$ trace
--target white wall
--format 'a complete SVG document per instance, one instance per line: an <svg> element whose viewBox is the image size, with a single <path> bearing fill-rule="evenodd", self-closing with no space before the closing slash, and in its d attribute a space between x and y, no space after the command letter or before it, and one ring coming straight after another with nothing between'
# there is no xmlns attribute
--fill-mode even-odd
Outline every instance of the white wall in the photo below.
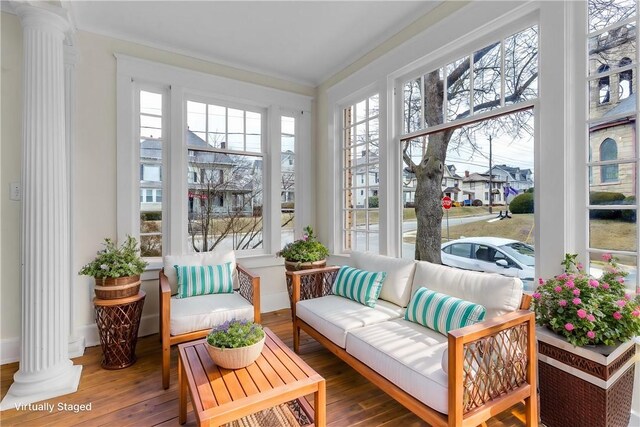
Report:
<svg viewBox="0 0 640 427"><path fill-rule="evenodd" d="M22 100L21 94L22 78L22 31L18 19L13 16L1 13L1 61L2 67L0 96L1 100L0 167L0 240L0 339L18 337L20 330L20 223L21 202L9 200L9 188L11 182L21 182L21 122ZM18 351L15 340L11 346L11 351ZM2 345L0 349L4 353L6 346Z"/></svg>
<svg viewBox="0 0 640 427"><path fill-rule="evenodd" d="M74 319L78 334L85 337L87 345L98 344L93 312L91 278L74 274L85 264L92 259L105 237L116 238L116 60L113 53L120 53L201 72L234 79L311 97L315 96L315 89L304 85L212 63L124 41L80 31L76 36L78 59L76 70L77 74L76 103L77 113L74 158L74 253L71 290L75 293ZM2 12L2 95L1 196L2 256L0 276L0 349L0 363L17 360L20 331L20 202L9 201L9 182L20 181L21 165L21 105L22 31L18 17ZM272 262L261 260L259 265L251 260L239 261L261 275L263 311L271 311L288 306L282 261L274 257ZM156 273L150 273L151 280L144 280L142 288L147 293L141 326L141 334L157 332L158 299Z"/></svg>

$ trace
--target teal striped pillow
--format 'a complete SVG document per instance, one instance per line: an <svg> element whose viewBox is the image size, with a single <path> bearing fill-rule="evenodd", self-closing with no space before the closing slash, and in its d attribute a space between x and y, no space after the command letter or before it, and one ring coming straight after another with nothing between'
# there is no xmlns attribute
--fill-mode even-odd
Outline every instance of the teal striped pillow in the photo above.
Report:
<svg viewBox="0 0 640 427"><path fill-rule="evenodd" d="M386 276L386 272L370 272L346 266L342 266L339 270L332 289L333 294L345 297L370 307L375 307L379 295Z"/></svg>
<svg viewBox="0 0 640 427"><path fill-rule="evenodd" d="M177 274L178 282L178 298L184 298L193 296L217 293L233 293L233 285L231 267L231 262L218 265L194 266L182 266L174 265Z"/></svg>
<svg viewBox="0 0 640 427"><path fill-rule="evenodd" d="M462 300L458 298L429 290L421 286L413 296L409 304L405 313L405 320L411 321L425 326L446 336L449 331L473 324L484 320L486 309L481 305Z"/></svg>

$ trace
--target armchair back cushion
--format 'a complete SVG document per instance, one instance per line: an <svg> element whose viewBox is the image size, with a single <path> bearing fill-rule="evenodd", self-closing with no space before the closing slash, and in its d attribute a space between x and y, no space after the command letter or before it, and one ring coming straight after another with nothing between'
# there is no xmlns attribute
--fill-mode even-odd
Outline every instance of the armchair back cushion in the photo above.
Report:
<svg viewBox="0 0 640 427"><path fill-rule="evenodd" d="M354 266L359 269L370 271L380 271L386 273L386 278L383 284L379 297L381 299L395 304L401 307L406 307L409 302L411 294L411 285L414 274L416 261L408 260L379 255L367 252L361 252L353 251L351 255Z"/></svg>
<svg viewBox="0 0 640 427"><path fill-rule="evenodd" d="M519 308L523 292L523 282L517 278L504 276L497 274L468 271L431 263L419 260L416 264L416 269L413 284L413 293L422 287L484 306L486 310L487 319L514 311Z"/></svg>
<svg viewBox="0 0 640 427"><path fill-rule="evenodd" d="M218 265L230 262L233 285L233 289L237 289L239 285L236 267L236 260L234 250L224 251L215 251L183 255L166 255L163 260L165 274L171 287L171 294L174 295L178 293L178 280L176 272L175 265L182 266L191 266Z"/></svg>
<svg viewBox="0 0 640 427"><path fill-rule="evenodd" d="M220 293L233 293L233 285L231 273L231 262L218 265L184 266L175 265L178 279L178 298L185 298L193 296Z"/></svg>

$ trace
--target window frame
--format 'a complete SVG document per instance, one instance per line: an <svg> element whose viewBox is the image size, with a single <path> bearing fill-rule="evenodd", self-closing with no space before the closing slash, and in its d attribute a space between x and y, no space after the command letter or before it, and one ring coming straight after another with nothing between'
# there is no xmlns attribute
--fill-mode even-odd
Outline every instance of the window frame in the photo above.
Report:
<svg viewBox="0 0 640 427"><path fill-rule="evenodd" d="M280 116L284 111L295 112L300 118L298 141L301 167L311 169L311 115L312 97L304 94L228 78L146 60L122 54L115 54L117 67L116 95L117 107L117 237L119 241L130 235L139 238L139 212L140 198L139 185L130 185L140 178L138 144L131 144L137 126L135 115L139 110L135 102L135 87L161 88L167 92L167 96L163 98L168 116L165 143L162 197L163 213L163 254L186 254L187 213L187 171L185 130L186 124L186 111L183 105L186 96L201 96L208 100L215 99L228 105L233 103L266 109L266 133L263 139L265 158L269 162L265 167L265 204L269 204L265 211L264 239L264 251L260 254L239 252L236 256L251 259L250 267L280 265L284 261L273 256L280 248L280 228L273 212L280 204L272 202L275 193L279 202L280 187L275 185L273 174L280 173L279 164L275 165L271 142L277 140ZM315 202L311 188L313 177L302 177L300 185L296 184L296 198L303 207L296 214L302 224L312 224ZM159 269L162 264L160 258L153 258L146 270L151 271Z"/></svg>
<svg viewBox="0 0 640 427"><path fill-rule="evenodd" d="M579 242L578 251L581 258L591 265L593 260L599 260L603 254L609 253L615 256L625 256L634 260L636 269L636 282L627 285L634 287L635 292L640 292L640 279L637 272L640 267L640 229L636 220L635 250L629 250L598 248L591 246L591 225L590 212L606 209L637 212L640 210L640 183L636 176L634 190L636 201L635 205L592 205L589 200L590 191L598 191L596 187L621 183L619 166L635 165L636 175L640 161L640 140L635 132L634 151L636 156L620 156L620 139L616 137L617 131L612 131L610 136L606 137L592 147L592 131L596 131L619 119L634 116L636 129L640 113L638 106L640 94L633 90L633 78L637 78L640 71L640 52L637 47L638 34L636 34L636 46L634 56L629 63L619 62L606 71L606 77L615 84L617 79L619 84L622 75L629 75L631 79L629 86L629 97L636 96L636 107L634 113L625 112L608 116L595 114L590 104L593 99L589 90L603 78L596 73L590 74L589 42L591 38L623 26L634 24L637 30L640 26L640 5L636 4L635 16L615 22L592 32L589 27L589 12L586 2L575 2L576 12L574 17L577 34L582 42L577 44L575 56L577 65L576 81L583 80L586 102L575 113L578 118L584 118L584 121L577 120L579 126L578 135L582 136L583 152L584 166L581 170L582 193L584 198L582 215L578 216L584 231L584 236ZM617 159L603 160L601 146L609 138L616 144ZM611 167L617 167L617 180L604 180L604 172ZM610 87L610 100L611 108L621 101L617 85L614 93ZM599 168L600 176L599 182L593 179L593 168ZM598 159L596 162L592 157L597 146ZM597 104L595 108L606 104Z"/></svg>
<svg viewBox="0 0 640 427"><path fill-rule="evenodd" d="M353 251L371 251L369 244L371 234L377 234L378 247L376 252L380 254L380 237L381 233L380 210L380 196L378 195L378 208L369 208L368 202L371 189L377 186L379 195L380 184L370 182L370 166L377 165L377 175L379 181L381 168L381 157L382 153L380 125L381 121L380 95L378 91L373 90L350 98L350 102L344 102L341 110L340 135L341 135L339 152L340 186L339 204L340 208L340 236L339 253L349 253ZM349 145L350 150L361 149L366 149L367 161L363 164L364 172L358 179L357 164L347 168L345 164L347 147L345 139L345 132L347 128L355 129L360 125L365 125L366 143ZM370 143L369 134L369 123L373 120L378 120L378 161L372 164L369 160ZM344 121L344 114L347 108L356 107L360 103L365 103L366 113L365 118L358 120L356 116L348 126ZM357 217L359 212L364 213L366 223L364 229L360 230L356 227L346 229L346 213L351 210ZM357 234L365 233L365 248L346 248L347 235L349 232ZM362 207L358 207L357 204L350 208L346 206L345 196L349 188L357 197L363 197L364 203ZM369 231L369 216L371 211L378 211L378 232ZM369 116L369 102L372 97L378 97L378 114L374 116ZM356 173L350 186L346 181L346 169L351 169Z"/></svg>

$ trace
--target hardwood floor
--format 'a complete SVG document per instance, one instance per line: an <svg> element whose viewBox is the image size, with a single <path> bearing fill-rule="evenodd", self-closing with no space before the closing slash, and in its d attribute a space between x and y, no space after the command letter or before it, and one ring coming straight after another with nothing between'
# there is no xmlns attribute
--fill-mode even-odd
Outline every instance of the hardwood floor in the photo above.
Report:
<svg viewBox="0 0 640 427"><path fill-rule="evenodd" d="M164 391L161 384L161 354L158 334L138 339L136 355L138 359L134 365L122 370L110 371L100 368L101 350L99 346L86 349L84 356L74 359L74 363L84 365L78 392L46 401L53 405L53 411L6 410L0 413L0 425L5 426L137 426L178 426L177 359L177 347L172 348L171 361L171 387ZM392 426L396 427L415 426L426 426L423 422L309 337L303 334L301 342L301 356L307 363L327 380L327 417L329 426ZM263 324L276 333L287 345L292 346L292 335L289 309L263 314ZM518 405L491 419L486 425L493 427L508 426L522 426L524 417L522 405ZM15 363L0 366L0 394L5 396L19 365ZM195 425L195 420L189 403L186 427ZM73 412L74 405L90 405L90 410Z"/></svg>

